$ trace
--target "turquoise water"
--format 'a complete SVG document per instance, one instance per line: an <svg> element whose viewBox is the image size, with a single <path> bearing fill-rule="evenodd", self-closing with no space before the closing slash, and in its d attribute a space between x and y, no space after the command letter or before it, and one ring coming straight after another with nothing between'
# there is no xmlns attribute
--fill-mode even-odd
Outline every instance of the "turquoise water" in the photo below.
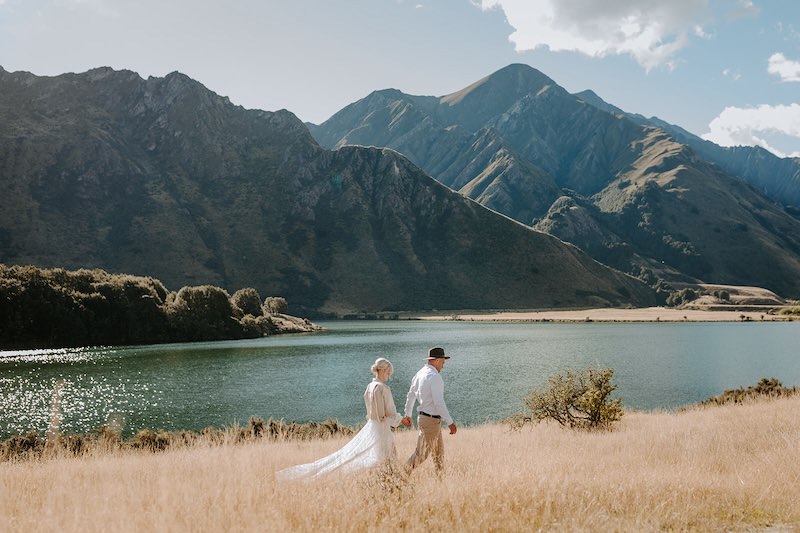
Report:
<svg viewBox="0 0 800 533"><path fill-rule="evenodd" d="M548 376L568 368L580 369L590 365L614 367L618 394L626 407L638 409L670 409L702 400L726 389L754 384L762 377L776 377L786 385L800 384L800 323L581 323L575 324L390 321L326 322L322 333L284 336L240 341L143 346L0 352L0 438L30 429L47 430L54 385L63 379L61 430L68 432L87 432L109 421L122 424L127 434L143 427L173 430L246 423L251 415L301 421L335 418L346 424L360 424L363 419L363 390L372 377L369 368L376 357L385 356L395 364L395 374L389 383L400 410L412 375L423 365L428 346L443 345L452 357L444 368L447 401L452 415L460 424L475 424L499 419L521 410L523 398L532 387L544 385Z"/></svg>

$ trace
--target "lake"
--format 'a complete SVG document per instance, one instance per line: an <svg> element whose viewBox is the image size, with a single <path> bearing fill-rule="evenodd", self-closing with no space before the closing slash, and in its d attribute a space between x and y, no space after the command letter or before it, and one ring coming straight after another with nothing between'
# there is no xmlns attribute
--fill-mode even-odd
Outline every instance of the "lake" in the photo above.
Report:
<svg viewBox="0 0 800 533"><path fill-rule="evenodd" d="M379 355L392 360L396 372L389 383L400 411L412 376L422 366L429 347L441 344L451 356L443 371L449 408L457 423L471 425L498 420L521 410L524 396L534 387L543 385L550 375L569 368L578 370L591 365L615 368L616 393L625 407L639 410L670 409L703 400L726 389L755 384L762 377L776 377L786 385L800 385L800 323L524 323L397 321L323 321L324 333L288 335L251 340L127 347L108 347L0 352L0 439L32 428L44 433L48 424L54 384L62 380L62 432L88 432L110 421L122 425L127 435L145 427L157 429L199 429L247 422L250 416L304 421L334 418L347 425L364 422L363 390L372 377L369 367Z"/></svg>

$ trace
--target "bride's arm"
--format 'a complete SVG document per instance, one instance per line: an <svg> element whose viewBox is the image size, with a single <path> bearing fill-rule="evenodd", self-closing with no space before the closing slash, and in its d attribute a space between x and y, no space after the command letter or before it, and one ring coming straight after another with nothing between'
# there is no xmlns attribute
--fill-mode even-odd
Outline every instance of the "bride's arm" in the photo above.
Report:
<svg viewBox="0 0 800 533"><path fill-rule="evenodd" d="M385 411L386 420L388 419L392 427L398 427L400 424L403 416L397 412L390 387L386 386L383 387Z"/></svg>

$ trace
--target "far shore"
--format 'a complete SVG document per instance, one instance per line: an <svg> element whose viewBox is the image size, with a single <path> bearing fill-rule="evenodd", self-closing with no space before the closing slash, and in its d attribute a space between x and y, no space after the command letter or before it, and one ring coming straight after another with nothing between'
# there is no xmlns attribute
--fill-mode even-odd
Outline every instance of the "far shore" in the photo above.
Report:
<svg viewBox="0 0 800 533"><path fill-rule="evenodd" d="M515 311L467 311L444 314L417 315L412 318L423 320L488 321L505 322L671 322L731 322L754 321L795 321L797 317L769 313L775 306L771 306L761 310L720 310L686 309L659 307L637 308L601 308L561 310Z"/></svg>

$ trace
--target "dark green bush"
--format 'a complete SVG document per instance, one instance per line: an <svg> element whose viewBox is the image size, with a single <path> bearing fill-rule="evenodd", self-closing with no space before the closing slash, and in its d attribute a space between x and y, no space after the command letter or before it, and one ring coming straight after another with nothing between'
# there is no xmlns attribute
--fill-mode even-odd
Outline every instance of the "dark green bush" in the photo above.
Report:
<svg viewBox="0 0 800 533"><path fill-rule="evenodd" d="M262 314L265 308L277 313L285 313L288 307L284 298L267 298L263 309L258 292L253 288L240 289L231 297L221 288L208 285L182 288L177 293L168 291L161 282L153 278L120 274L110 274L102 270L87 270L41 269L30 266L8 266L0 265L0 348L35 348L104 345L147 344L171 342L248 338L275 333L275 324Z"/></svg>
<svg viewBox="0 0 800 533"><path fill-rule="evenodd" d="M0 445L0 459L7 460L39 456L44 449L45 439L41 438L37 431L31 431L23 435L14 436L8 439Z"/></svg>
<svg viewBox="0 0 800 533"><path fill-rule="evenodd" d="M287 313L288 309L288 305L286 299L282 297L267 297L264 303L264 309L265 313L276 314L283 314Z"/></svg>
<svg viewBox="0 0 800 533"><path fill-rule="evenodd" d="M686 303L696 300L701 294L697 291L691 288L685 288L672 293L666 300L666 305L673 307L677 307Z"/></svg>
<svg viewBox="0 0 800 533"><path fill-rule="evenodd" d="M716 290L711 293L720 300L723 301L730 301L730 292L726 290Z"/></svg>
<svg viewBox="0 0 800 533"><path fill-rule="evenodd" d="M193 287L183 287L169 303L166 310L169 324L179 339L186 341L204 341L222 339L232 339L241 337L241 328L240 324L233 315L233 308L228 294L223 289L208 285Z"/></svg>
<svg viewBox="0 0 800 533"><path fill-rule="evenodd" d="M574 429L611 429L614 423L621 419L624 413L620 399L611 399L611 395L617 387L612 381L614 372L612 368L600 369L589 368L576 373L570 370L550 377L546 386L540 390L535 389L524 399L528 411L512 417L511 422L513 427L519 427L527 423L551 419L566 427Z"/></svg>
<svg viewBox="0 0 800 533"><path fill-rule="evenodd" d="M243 315L251 315L255 317L261 316L263 314L261 298L258 292L252 288L244 288L235 292L231 297L231 302L233 306L241 311Z"/></svg>
<svg viewBox="0 0 800 533"><path fill-rule="evenodd" d="M264 336L264 334L256 318L252 315L249 314L242 317L240 321L240 324L242 328L242 334L243 338L258 338Z"/></svg>
<svg viewBox="0 0 800 533"><path fill-rule="evenodd" d="M143 449L151 451L162 451L168 448L170 445L172 438L171 434L166 432L157 432L151 429L142 429L128 442L129 446L136 449Z"/></svg>
<svg viewBox="0 0 800 533"><path fill-rule="evenodd" d="M702 406L732 404L741 404L750 401L765 399L773 399L783 397L793 396L800 394L800 390L797 386L789 387L785 387L777 378L761 378L756 385L743 388L730 389L726 390L721 394L707 399L698 404Z"/></svg>
<svg viewBox="0 0 800 533"><path fill-rule="evenodd" d="M270 316L264 315L256 318L256 323L264 336L272 335L278 333L278 328Z"/></svg>

